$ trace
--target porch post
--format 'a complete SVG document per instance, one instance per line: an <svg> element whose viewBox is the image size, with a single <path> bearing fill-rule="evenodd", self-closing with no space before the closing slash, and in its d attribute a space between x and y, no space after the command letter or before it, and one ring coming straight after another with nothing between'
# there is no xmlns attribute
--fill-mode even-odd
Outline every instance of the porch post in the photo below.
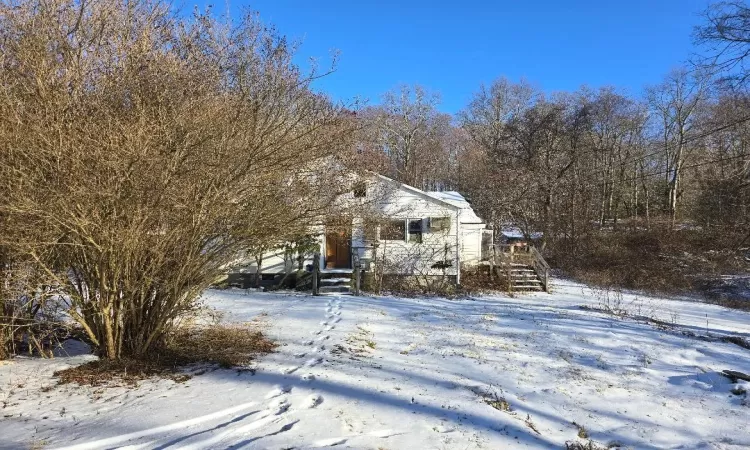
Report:
<svg viewBox="0 0 750 450"><path fill-rule="evenodd" d="M457 245L456 250L456 285L460 285L461 265L460 255L461 253L461 238L460 221L459 217L460 215L460 211L456 211L456 241Z"/></svg>
<svg viewBox="0 0 750 450"><path fill-rule="evenodd" d="M319 295L319 285L318 287L319 282L320 262L320 253L316 252L314 255L313 263L312 278L312 295L316 296Z"/></svg>
<svg viewBox="0 0 750 450"><path fill-rule="evenodd" d="M355 255L353 249L352 256L352 262L354 278L354 285L355 295L360 296L361 272L361 265L358 250Z"/></svg>

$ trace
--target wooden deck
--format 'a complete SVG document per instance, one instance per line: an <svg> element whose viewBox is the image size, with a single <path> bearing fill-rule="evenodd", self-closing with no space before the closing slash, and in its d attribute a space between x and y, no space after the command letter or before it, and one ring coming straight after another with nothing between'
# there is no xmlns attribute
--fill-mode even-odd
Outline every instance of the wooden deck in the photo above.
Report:
<svg viewBox="0 0 750 450"><path fill-rule="evenodd" d="M539 251L534 246L501 245L497 245L489 251L482 264L488 266L491 276L498 276L503 278L508 282L508 291L519 290L541 290L549 293L549 275L550 267Z"/></svg>

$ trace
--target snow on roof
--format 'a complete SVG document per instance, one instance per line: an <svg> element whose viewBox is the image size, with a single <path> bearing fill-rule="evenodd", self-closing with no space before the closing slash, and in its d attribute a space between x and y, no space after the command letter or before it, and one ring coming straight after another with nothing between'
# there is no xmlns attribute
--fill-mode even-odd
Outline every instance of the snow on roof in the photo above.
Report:
<svg viewBox="0 0 750 450"><path fill-rule="evenodd" d="M426 199L436 200L447 206L454 208L460 208L460 207L452 203L446 201L438 197L434 196L429 193L422 190L401 182L392 179L383 175L373 172L371 172L374 176L381 180L385 181L392 184L400 189L406 190L416 194Z"/></svg>
<svg viewBox="0 0 750 450"><path fill-rule="evenodd" d="M525 236L521 229L517 227L505 227L501 229L502 236L511 239L524 239ZM544 235L540 232L532 232L530 236L532 240L539 239Z"/></svg>
<svg viewBox="0 0 750 450"><path fill-rule="evenodd" d="M478 217L472 208L470 203L459 193L455 191L431 191L426 193L431 196L440 200L461 208L459 215L461 223L474 224L479 224L484 223L482 219Z"/></svg>

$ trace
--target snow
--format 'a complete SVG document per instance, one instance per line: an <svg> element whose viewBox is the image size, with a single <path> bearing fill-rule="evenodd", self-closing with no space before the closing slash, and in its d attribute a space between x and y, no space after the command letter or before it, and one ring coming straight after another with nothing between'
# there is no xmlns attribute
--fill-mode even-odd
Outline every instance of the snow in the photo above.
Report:
<svg viewBox="0 0 750 450"><path fill-rule="evenodd" d="M321 269L320 272L326 274L350 274L354 271L350 268L333 268L329 269L327 268L325 269Z"/></svg>
<svg viewBox="0 0 750 450"><path fill-rule="evenodd" d="M455 191L428 191L426 194L460 208L459 216L460 218L460 222L464 224L484 224L483 220L478 216L476 214L468 200L459 193Z"/></svg>
<svg viewBox="0 0 750 450"><path fill-rule="evenodd" d="M698 302L626 294L621 297L562 280L554 280L552 294L490 295L462 299L335 296L313 297L296 293L265 293L234 290L205 292L206 302L239 323L262 316L268 334L280 343L279 351L261 358L251 371L215 369L180 384L170 380L144 381L136 389L54 386L53 371L93 359L70 341L69 354L47 361L22 356L0 366L0 449L31 447L81 449L366 448L464 449L481 448L562 448L565 442L578 440L578 423L598 444L650 449L674 448L735 449L750 447L750 399L730 392L749 383L733 384L719 372L728 369L750 373L750 351L717 338L726 335L750 338L750 314ZM661 325L634 318L623 318L595 310L616 298L618 309L673 325Z"/></svg>
<svg viewBox="0 0 750 450"><path fill-rule="evenodd" d="M322 280L326 282L327 283L343 283L350 282L352 278L337 277L333 277L331 278L326 278Z"/></svg>
<svg viewBox="0 0 750 450"><path fill-rule="evenodd" d="M521 229L517 227L505 227L501 229L501 235L508 239L525 239L525 235ZM543 237L543 233L539 232L532 232L530 235L531 239L534 240L540 239Z"/></svg>

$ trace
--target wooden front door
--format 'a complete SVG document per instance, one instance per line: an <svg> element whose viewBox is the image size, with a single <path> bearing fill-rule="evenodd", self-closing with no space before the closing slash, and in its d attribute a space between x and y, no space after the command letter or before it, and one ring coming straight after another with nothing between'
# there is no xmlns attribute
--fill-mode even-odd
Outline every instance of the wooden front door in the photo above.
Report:
<svg viewBox="0 0 750 450"><path fill-rule="evenodd" d="M343 231L335 230L326 233L326 269L341 268L351 268L350 257L351 234Z"/></svg>

